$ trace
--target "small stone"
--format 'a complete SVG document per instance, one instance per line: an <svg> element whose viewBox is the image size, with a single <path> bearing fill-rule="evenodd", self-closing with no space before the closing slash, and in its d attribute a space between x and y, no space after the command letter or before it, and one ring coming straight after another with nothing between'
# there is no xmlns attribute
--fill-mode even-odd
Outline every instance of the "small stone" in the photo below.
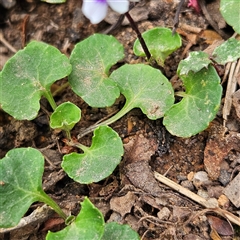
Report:
<svg viewBox="0 0 240 240"><path fill-rule="evenodd" d="M198 189L201 188L201 187L209 182L208 174L204 171L200 171L196 173L195 174L193 178L193 182L194 186Z"/></svg>
<svg viewBox="0 0 240 240"><path fill-rule="evenodd" d="M224 190L224 193L237 208L239 208L240 206L240 189L239 191L240 187L240 173L238 173L238 174L228 185Z"/></svg>
<svg viewBox="0 0 240 240"><path fill-rule="evenodd" d="M208 192L202 189L199 189L197 193L197 194L205 199L208 199L209 197Z"/></svg>
<svg viewBox="0 0 240 240"><path fill-rule="evenodd" d="M228 198L223 194L218 198L218 202L219 206L225 209L228 209L230 202Z"/></svg>
<svg viewBox="0 0 240 240"><path fill-rule="evenodd" d="M222 195L224 187L219 185L217 186L208 186L207 189L209 196L210 197L218 199L220 196L221 195Z"/></svg>
<svg viewBox="0 0 240 240"><path fill-rule="evenodd" d="M161 220L168 220L171 212L170 211L167 207L163 207L157 214L158 218Z"/></svg>
<svg viewBox="0 0 240 240"><path fill-rule="evenodd" d="M183 186L185 188L190 189L188 190L192 191L194 190L194 186L192 182L187 180L181 182L181 186Z"/></svg>
<svg viewBox="0 0 240 240"><path fill-rule="evenodd" d="M206 202L205 207L210 208L215 208L219 207L218 204L218 203L217 199L213 198L209 198Z"/></svg>
<svg viewBox="0 0 240 240"><path fill-rule="evenodd" d="M192 181L194 176L194 172L190 172L187 176L187 179L190 181Z"/></svg>
<svg viewBox="0 0 240 240"><path fill-rule="evenodd" d="M219 182L221 182L223 186L226 186L229 182L231 178L231 175L227 170L223 169L220 171L219 179L218 177Z"/></svg>

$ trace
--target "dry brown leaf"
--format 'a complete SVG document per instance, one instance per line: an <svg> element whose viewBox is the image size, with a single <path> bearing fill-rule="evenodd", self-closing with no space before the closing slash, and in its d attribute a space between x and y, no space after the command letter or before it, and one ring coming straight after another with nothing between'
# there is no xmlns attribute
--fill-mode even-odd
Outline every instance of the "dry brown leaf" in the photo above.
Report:
<svg viewBox="0 0 240 240"><path fill-rule="evenodd" d="M212 230L216 230L217 233L221 235L226 236L233 235L234 233L233 229L229 222L218 217L210 215L208 215L207 218L210 225L212 229Z"/></svg>
<svg viewBox="0 0 240 240"><path fill-rule="evenodd" d="M137 198L134 193L130 192L128 192L125 196L119 197L115 197L111 198L110 202L110 206L111 210L113 210L121 214L122 218L123 217L128 213L130 213L132 208L134 205Z"/></svg>
<svg viewBox="0 0 240 240"><path fill-rule="evenodd" d="M200 37L204 39L205 41L205 43L210 44L208 45L215 43L213 42L222 40L222 38L216 31L210 30L204 30L200 35Z"/></svg>

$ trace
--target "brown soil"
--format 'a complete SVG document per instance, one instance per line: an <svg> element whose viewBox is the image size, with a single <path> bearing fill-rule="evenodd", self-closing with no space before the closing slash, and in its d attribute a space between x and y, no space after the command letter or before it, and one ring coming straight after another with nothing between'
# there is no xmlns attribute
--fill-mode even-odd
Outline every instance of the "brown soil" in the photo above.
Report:
<svg viewBox="0 0 240 240"><path fill-rule="evenodd" d="M134 109L122 119L111 125L119 134L123 140L125 151L123 160L111 176L101 182L88 185L82 185L71 180L61 169L62 150L66 151L70 150L62 141L63 135L50 129L48 119L50 108L46 100L41 99L41 109L37 118L32 121L17 121L0 109L0 159L11 149L18 147L34 147L42 151L46 159L46 165L43 180L44 190L65 210L75 215L80 211L80 203L86 195L103 212L106 221L115 221L129 225L138 232L142 239L193 239L240 239L239 227L233 224L235 234L217 238L218 228L211 222L223 221L222 216L213 211L202 211L206 209L198 203L157 181L153 173L157 172L195 193L205 192L210 197L217 199L221 208L239 217L239 209L228 199L222 202L224 188L229 184L239 171L240 161L239 137L240 123L233 107L225 129L223 125L222 108L216 118L206 130L193 137L184 139L169 135L162 125L161 121L151 121L145 117L139 109ZM18 50L34 39L46 42L55 46L68 56L76 43L97 32L105 32L111 25L105 21L97 25L91 25L81 12L81 0L67 0L66 4L52 5L34 0L17 1L15 6L9 10L0 8L0 21L2 34L9 44ZM163 70L166 76L170 79L174 77L179 62L184 51L203 50L221 37L206 19L205 14L198 14L184 4L180 17L180 32L184 46L169 57ZM131 13L134 19L139 17L138 25L141 32L156 26L172 27L177 5L175 0L164 0L160 1L143 1L139 4L143 12ZM73 129L73 136L78 134L80 130L107 116L110 112L118 110L122 107L124 99L119 99L111 109L95 109L90 107L74 94L69 87L55 97L57 104L67 101L77 104L82 110L82 121ZM64 227L64 223L58 216L51 213L46 219L7 233L0 233L0 239L45 239L48 230L57 231ZM111 32L125 47L125 58L121 63L136 63L145 60L134 57L132 48L136 35L129 25L123 25ZM8 47L0 42L0 70L6 62L14 53ZM209 179L207 183L203 182L198 185L193 182L193 175L198 172L208 170ZM206 163L209 159L208 152L212 153L211 161L216 161L217 165L216 170L209 169ZM89 146L91 142L91 134L81 139L81 143ZM215 15L213 21L219 23L219 12L214 8ZM35 203L26 215L27 216L42 203ZM67 80L62 79L53 86L57 88ZM230 34L232 30L228 27L221 30L226 34ZM211 7L216 7L218 1L210 1ZM118 20L114 17L107 22ZM176 86L180 85L177 80Z"/></svg>

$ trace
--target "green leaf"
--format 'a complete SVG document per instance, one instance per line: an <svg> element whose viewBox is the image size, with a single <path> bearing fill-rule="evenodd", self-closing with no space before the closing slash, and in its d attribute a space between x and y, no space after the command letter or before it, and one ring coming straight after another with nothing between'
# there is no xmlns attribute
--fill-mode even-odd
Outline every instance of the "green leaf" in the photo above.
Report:
<svg viewBox="0 0 240 240"><path fill-rule="evenodd" d="M44 159L42 155L38 150L31 148L17 148L9 151L4 158L0 160L0 227L5 228L12 227L18 224L21 218L26 212L32 203L36 201L40 201L45 203L52 207L63 219L66 219L67 217L57 204L43 191L42 186L42 177L44 169Z"/></svg>
<svg viewBox="0 0 240 240"><path fill-rule="evenodd" d="M164 113L171 107L174 102L174 94L172 86L168 80L159 70L155 69L150 66L142 64L130 65L126 64L113 72L110 77L117 83L120 89L121 93L125 96L126 100L125 105L121 111L121 115L125 114L129 111L134 108L140 108L145 115L149 118L153 120L163 117Z"/></svg>
<svg viewBox="0 0 240 240"><path fill-rule="evenodd" d="M221 0L220 3L220 11L226 22L231 26L232 26L235 31L239 34L240 34L240 0Z"/></svg>
<svg viewBox="0 0 240 240"><path fill-rule="evenodd" d="M240 59L240 41L234 38L231 38L229 39L215 49L212 55L213 59L218 63L223 65L229 62L231 62L236 61L239 57ZM240 19L239 20L240 22Z"/></svg>
<svg viewBox="0 0 240 240"><path fill-rule="evenodd" d="M105 225L105 229L104 234L101 240L130 240L128 239L135 240L139 240L140 238L138 234L133 230L131 229L129 225L121 225L115 222L110 222Z"/></svg>
<svg viewBox="0 0 240 240"><path fill-rule="evenodd" d="M103 216L99 210L92 204L88 198L85 198L85 199L81 204L82 207L80 212L76 218L74 222L73 222L68 226L62 230L58 232L54 233L49 231L46 237L46 240L60 240L58 239L65 240L100 240L104 232L104 220Z"/></svg>
<svg viewBox="0 0 240 240"><path fill-rule="evenodd" d="M107 126L102 126L95 129L93 138L92 139L92 144L90 148L84 148L84 154L72 153L64 156L63 158L62 167L67 174L76 181L84 184L88 184L93 182L97 182L109 176L120 162L123 154L123 147L122 142L120 138L116 132Z"/></svg>
<svg viewBox="0 0 240 240"><path fill-rule="evenodd" d="M0 227L5 228L12 227L18 224L21 218L26 212L32 203L38 200L40 195L42 191L42 177L44 169L44 159L42 155L39 151L32 148L17 148L9 151L4 158L0 160Z"/></svg>
<svg viewBox="0 0 240 240"><path fill-rule="evenodd" d="M142 36L153 58L156 60L159 65L163 66L164 64L165 59L173 52L177 50L181 45L181 39L178 33L172 35L172 31L170 29L166 28L157 27L143 33ZM134 44L133 51L134 49L134 54L138 56L145 56L145 54L140 43L138 39L137 39Z"/></svg>
<svg viewBox="0 0 240 240"><path fill-rule="evenodd" d="M71 71L71 66L67 57L54 47L42 42L33 41L27 45L24 49L17 52L5 65L0 75L0 87L1 85L0 103L4 111L5 111L17 119L26 119L30 120L35 118L39 110L40 106L39 101L42 95L48 98L49 102L50 94L50 86L57 80L69 75Z"/></svg>
<svg viewBox="0 0 240 240"><path fill-rule="evenodd" d="M189 71L197 72L201 70L203 68L207 68L208 66L211 62L207 53L198 51L200 52L195 51L197 52L190 52L189 56L185 59L180 62L178 66L177 72L179 76L188 74Z"/></svg>
<svg viewBox="0 0 240 240"><path fill-rule="evenodd" d="M214 67L210 65L208 69L203 69L199 72L195 73L191 71L188 75L182 75L181 77L186 90L183 99L178 103L173 105L166 113L163 122L169 132L173 135L181 137L189 137L193 135L198 133L207 128L209 122L213 120L219 108L221 99L222 89L220 83L220 79Z"/></svg>
<svg viewBox="0 0 240 240"><path fill-rule="evenodd" d="M51 128L56 128L61 129L66 131L70 131L74 126L76 123L80 121L81 115L81 110L74 104L70 102L65 102L58 106L53 113L50 118L50 124Z"/></svg>
<svg viewBox="0 0 240 240"><path fill-rule="evenodd" d="M71 55L70 60L73 67L72 73L69 77L69 82L72 87L73 91L92 107L102 107L111 106L119 95L119 89L109 76L109 69L120 60L124 57L124 52L123 47L114 37L101 34L95 34L81 42L76 45Z"/></svg>

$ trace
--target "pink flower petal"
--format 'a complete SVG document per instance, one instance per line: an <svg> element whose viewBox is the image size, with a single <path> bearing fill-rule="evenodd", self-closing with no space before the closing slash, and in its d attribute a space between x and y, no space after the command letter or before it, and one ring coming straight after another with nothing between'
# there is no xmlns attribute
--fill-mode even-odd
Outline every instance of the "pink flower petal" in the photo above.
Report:
<svg viewBox="0 0 240 240"><path fill-rule="evenodd" d="M198 0L189 0L188 7L191 7L198 13L202 12L201 11L201 9L198 3Z"/></svg>

